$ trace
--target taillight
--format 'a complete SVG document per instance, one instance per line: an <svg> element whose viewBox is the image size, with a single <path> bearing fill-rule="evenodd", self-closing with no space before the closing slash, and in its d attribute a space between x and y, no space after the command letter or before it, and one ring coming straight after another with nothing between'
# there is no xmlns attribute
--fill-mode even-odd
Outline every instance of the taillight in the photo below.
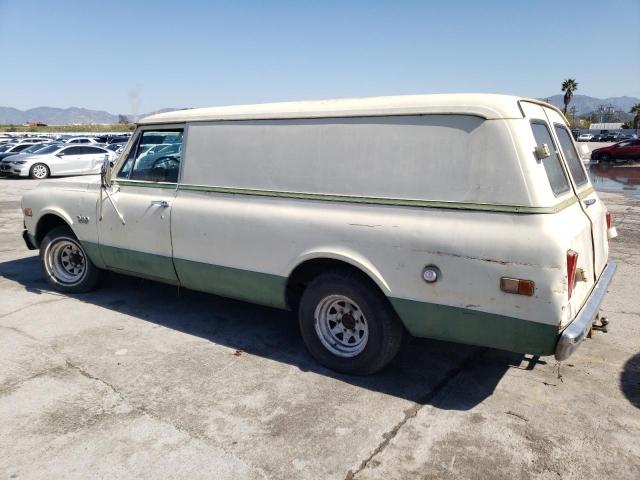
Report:
<svg viewBox="0 0 640 480"><path fill-rule="evenodd" d="M612 226L612 216L610 212L608 210L606 213L606 221L607 227L609 230Z"/></svg>
<svg viewBox="0 0 640 480"><path fill-rule="evenodd" d="M567 265L568 287L568 296L570 300L575 286L576 276L577 263L578 257L578 253L572 250L567 250Z"/></svg>

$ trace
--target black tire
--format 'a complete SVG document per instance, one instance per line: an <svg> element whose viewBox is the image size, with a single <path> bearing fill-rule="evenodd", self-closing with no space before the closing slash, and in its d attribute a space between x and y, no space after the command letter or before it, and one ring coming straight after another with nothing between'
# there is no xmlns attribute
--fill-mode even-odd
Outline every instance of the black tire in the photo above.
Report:
<svg viewBox="0 0 640 480"><path fill-rule="evenodd" d="M40 262L49 284L56 290L67 293L84 293L96 289L106 272L98 268L92 263L83 247L69 227L65 226L59 226L49 231L43 239L40 245ZM63 252L65 246L68 246L67 251L74 248L81 253L82 261L78 253L70 253L77 259L78 263L82 263L82 273L77 274L77 279L70 272L68 278L63 278L57 271L65 271L64 261ZM67 260L67 266L70 265L71 260ZM68 254L67 259L71 258Z"/></svg>
<svg viewBox="0 0 640 480"><path fill-rule="evenodd" d="M611 163L613 160L612 156L610 154L606 153L599 155L599 160L603 162L606 162Z"/></svg>
<svg viewBox="0 0 640 480"><path fill-rule="evenodd" d="M50 175L50 170L48 166L42 163L36 163L30 168L29 173L30 178L34 179L38 179L40 180L48 178ZM45 172L44 175L39 173L41 171Z"/></svg>
<svg viewBox="0 0 640 480"><path fill-rule="evenodd" d="M299 310L299 323L303 339L312 356L321 364L333 370L348 374L365 375L375 373L387 365L397 353L401 344L403 332L403 326L388 301L374 285L357 274L349 271L336 271L322 274L315 278L306 288L301 298ZM324 345L317 327L322 321L316 321L316 312L327 300L337 296L345 297L354 302L364 316L368 331L368 335L363 350L353 356L348 357L337 355ZM346 324L346 315L342 315L345 319L335 323Z"/></svg>

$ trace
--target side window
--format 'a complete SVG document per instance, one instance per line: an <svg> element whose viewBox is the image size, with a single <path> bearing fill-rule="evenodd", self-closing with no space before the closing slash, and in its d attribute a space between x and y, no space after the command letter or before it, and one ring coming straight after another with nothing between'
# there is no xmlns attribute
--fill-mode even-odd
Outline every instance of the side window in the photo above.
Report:
<svg viewBox="0 0 640 480"><path fill-rule="evenodd" d="M576 150L570 135L566 128L560 125L555 125L555 131L560 143L561 148L568 165L572 177L576 185L579 186L586 184L588 181L582 162Z"/></svg>
<svg viewBox="0 0 640 480"><path fill-rule="evenodd" d="M104 154L108 153L99 148L87 146L85 147L83 147L83 153L86 154Z"/></svg>
<svg viewBox="0 0 640 480"><path fill-rule="evenodd" d="M553 194L557 196L570 190L567 177L563 168L561 160L546 123L542 122L532 122L531 127L537 145L547 144L551 152L550 156L542 160Z"/></svg>
<svg viewBox="0 0 640 480"><path fill-rule="evenodd" d="M83 147L69 147L59 153L63 153L65 155L79 155L83 153Z"/></svg>
<svg viewBox="0 0 640 480"><path fill-rule="evenodd" d="M177 182L180 167L183 132L182 128L162 131L143 131L139 137L135 146L131 149L128 157L117 175L120 178L129 178L133 180L141 180L159 182ZM171 150L163 150L158 148L158 138L171 140Z"/></svg>

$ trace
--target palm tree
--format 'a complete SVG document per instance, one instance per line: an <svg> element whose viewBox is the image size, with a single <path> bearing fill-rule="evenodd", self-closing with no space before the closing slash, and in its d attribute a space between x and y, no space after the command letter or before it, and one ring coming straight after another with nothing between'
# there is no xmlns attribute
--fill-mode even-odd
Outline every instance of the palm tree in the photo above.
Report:
<svg viewBox="0 0 640 480"><path fill-rule="evenodd" d="M630 110L630 113L634 114L633 125L636 131L636 134L638 134L638 130L640 125L640 103L636 103Z"/></svg>
<svg viewBox="0 0 640 480"><path fill-rule="evenodd" d="M578 88L578 82L574 79L566 79L562 84L562 92L564 92L564 109L563 111L566 116L568 106L572 100L573 94Z"/></svg>

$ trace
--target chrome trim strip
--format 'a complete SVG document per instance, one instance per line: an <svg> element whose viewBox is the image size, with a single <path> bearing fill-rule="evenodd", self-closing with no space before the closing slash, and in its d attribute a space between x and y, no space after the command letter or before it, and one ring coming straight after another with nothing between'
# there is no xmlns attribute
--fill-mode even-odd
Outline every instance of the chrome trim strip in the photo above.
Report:
<svg viewBox="0 0 640 480"><path fill-rule="evenodd" d="M588 334L595 319L599 312L600 306L606 294L617 268L616 262L610 261L606 265L601 275L587 300L572 323L567 326L561 334L556 347L555 356L556 360L561 361L565 360L577 349Z"/></svg>

